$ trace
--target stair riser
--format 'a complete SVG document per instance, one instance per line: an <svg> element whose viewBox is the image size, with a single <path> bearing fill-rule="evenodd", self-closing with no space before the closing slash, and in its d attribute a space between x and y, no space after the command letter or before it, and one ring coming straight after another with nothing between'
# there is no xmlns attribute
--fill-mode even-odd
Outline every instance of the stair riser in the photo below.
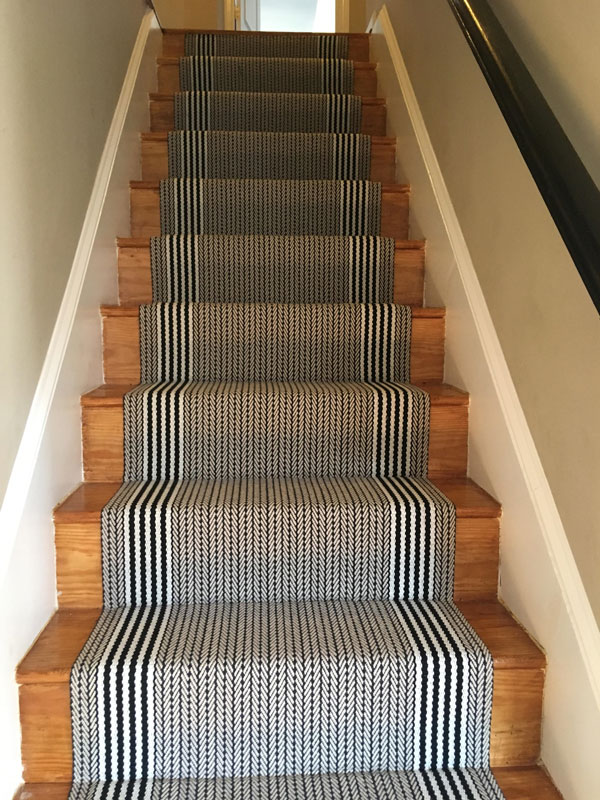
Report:
<svg viewBox="0 0 600 800"><path fill-rule="evenodd" d="M374 65L364 62L356 62L354 68L354 94L363 97L377 97L377 77ZM180 77L178 60L159 59L157 71L158 93L169 94L180 91Z"/></svg>
<svg viewBox="0 0 600 800"><path fill-rule="evenodd" d="M123 305L135 305L152 302L152 293L149 246L120 246L118 252L119 301ZM396 247L394 259L394 303L421 306L423 299L424 263L425 259L424 249L420 247Z"/></svg>
<svg viewBox="0 0 600 800"><path fill-rule="evenodd" d="M101 541L100 521L83 523L56 523L55 532L58 601L61 608L100 608L102 604ZM457 519L455 582L455 600L491 600L496 596L497 584L499 526L498 519Z"/></svg>
<svg viewBox="0 0 600 800"><path fill-rule="evenodd" d="M142 153L142 181L157 181L169 177L168 170L168 148L166 138L162 140L150 139L142 137L141 147ZM395 142L383 142L373 141L371 147L371 161L370 180L386 183L393 183L395 179Z"/></svg>
<svg viewBox="0 0 600 800"><path fill-rule="evenodd" d="M348 47L348 60L369 62L369 36L364 34L349 34ZM163 46L162 53L163 57L180 57L184 55L184 45L185 33L165 31L162 38ZM203 31L203 33L209 33L212 31Z"/></svg>
<svg viewBox="0 0 600 800"><path fill-rule="evenodd" d="M157 236L161 234L159 188L137 185L133 184L130 191L131 237L144 237ZM381 201L381 224L380 235L397 239L407 239L409 232L409 191L390 191L383 187Z"/></svg>
<svg viewBox="0 0 600 800"><path fill-rule="evenodd" d="M115 384L140 383L140 336L138 314L134 312L129 316L114 316L105 312L103 316L103 349L105 382ZM441 318L413 318L411 345L411 379L414 383L439 382L443 381L445 319Z"/></svg>
<svg viewBox="0 0 600 800"><path fill-rule="evenodd" d="M121 482L123 478L123 417L122 400L117 404L112 403L88 405L84 403L82 410L82 421L84 480L95 482ZM457 477L466 475L467 449L468 405L440 405L432 404L430 422L429 477L442 476Z"/></svg>
<svg viewBox="0 0 600 800"><path fill-rule="evenodd" d="M51 782L70 781L72 772L72 753L69 687L67 683L51 683L20 686L20 700L22 727L22 750L25 780L33 782ZM495 669L491 735L491 766L527 766L535 763L539 755L539 724L541 709L544 671L540 669Z"/></svg>
<svg viewBox="0 0 600 800"><path fill-rule="evenodd" d="M174 101L171 92L171 96L158 97L151 95L150 102L150 108L151 132L167 132L174 129ZM384 103L363 102L361 132L373 136L386 136L387 109Z"/></svg>

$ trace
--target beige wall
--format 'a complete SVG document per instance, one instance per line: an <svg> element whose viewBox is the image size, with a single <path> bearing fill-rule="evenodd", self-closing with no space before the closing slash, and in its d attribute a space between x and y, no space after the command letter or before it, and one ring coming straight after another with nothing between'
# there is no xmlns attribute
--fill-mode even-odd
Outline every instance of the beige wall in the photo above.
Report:
<svg viewBox="0 0 600 800"><path fill-rule="evenodd" d="M350 32L364 32L366 29L366 5L365 0L349 0L349 12L350 24L349 28Z"/></svg>
<svg viewBox="0 0 600 800"><path fill-rule="evenodd" d="M223 0L154 0L154 6L162 28L178 28L221 29L223 25Z"/></svg>
<svg viewBox="0 0 600 800"><path fill-rule="evenodd" d="M34 0L23 3L3 3L0 18L0 96L2 100L2 121L0 125L0 264L2 290L0 294L0 368L3 412L0 416L0 499L4 492L51 335L71 265L104 142L144 8L143 0L63 0L51 3Z"/></svg>
<svg viewBox="0 0 600 800"><path fill-rule="evenodd" d="M506 126L479 71L472 70L473 57L462 45L460 32L445 2L441 11L435 0L389 0L387 5L442 171L460 222L514 382L594 612L600 621L600 426L597 419L600 406L600 320L511 138L506 135ZM588 7L590 30L600 21L600 7ZM588 48L590 60L597 57L597 46L592 37ZM598 112L596 107L579 109L592 120ZM367 0L368 16L381 4ZM563 13L562 23L569 34L570 17ZM550 42L548 57L549 62L558 47Z"/></svg>
<svg viewBox="0 0 600 800"><path fill-rule="evenodd" d="M595 181L600 187L600 104L597 99L600 79L600 5L597 0L569 0L568 4L553 0L537 0L533 2L518 0L489 0L491 6L506 30Z"/></svg>

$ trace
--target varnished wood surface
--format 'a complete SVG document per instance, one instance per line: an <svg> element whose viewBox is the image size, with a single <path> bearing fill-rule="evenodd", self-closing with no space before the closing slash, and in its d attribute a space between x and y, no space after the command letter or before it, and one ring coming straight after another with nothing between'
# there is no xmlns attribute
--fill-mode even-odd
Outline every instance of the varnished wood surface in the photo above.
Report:
<svg viewBox="0 0 600 800"><path fill-rule="evenodd" d="M58 611L18 668L17 679L20 685L21 709L23 728L23 755L26 781L65 781L69 779L72 762L70 729L69 682L70 669L97 618L98 611ZM498 602L459 603L460 608L489 648L493 658L495 671L492 722L491 757L493 766L533 764L539 755L539 726L545 658L525 633Z"/></svg>
<svg viewBox="0 0 600 800"><path fill-rule="evenodd" d="M139 306L105 306L101 308L103 337L103 358L104 378L107 383L138 383L140 379L140 351ZM443 381L444 366L445 310L438 308L423 308L413 307L410 362L411 380L416 383Z"/></svg>
<svg viewBox="0 0 600 800"><path fill-rule="evenodd" d="M71 783L27 783L20 786L12 800L68 800Z"/></svg>
<svg viewBox="0 0 600 800"><path fill-rule="evenodd" d="M505 796L505 800L562 800L562 796L542 768L538 766L532 767L499 767L492 769L497 781Z"/></svg>
<svg viewBox="0 0 600 800"><path fill-rule="evenodd" d="M102 508L119 488L119 483L87 484L80 485L55 511L55 537L58 599L60 608L100 608L102 604L101 544L100 520ZM457 506L455 600L492 600L496 597L498 565L499 521L500 508L492 498L468 479L440 481L435 482Z"/></svg>
<svg viewBox="0 0 600 800"><path fill-rule="evenodd" d="M80 483L54 510L53 518L57 523L100 522L100 511L121 485L114 481L113 483ZM434 483L455 505L458 519L471 519L475 518L498 519L501 515L501 507L498 501L468 477L461 478L437 478Z"/></svg>
<svg viewBox="0 0 600 800"><path fill-rule="evenodd" d="M222 34L224 31L186 31L178 29L167 29L163 31L163 44L162 55L165 57L180 57L184 55L184 38L186 32L195 33L211 33ZM369 61L369 34L363 33L354 33L352 34L332 34L335 35L348 35L348 59L355 61ZM238 31L235 35L248 36L252 36L254 32ZM274 32L262 32L260 33L269 36L278 34ZM310 36L310 33L300 34L301 35Z"/></svg>
<svg viewBox="0 0 600 800"><path fill-rule="evenodd" d="M159 188L159 182L131 181L130 189L131 237L147 237L161 235ZM380 235L397 239L407 239L409 231L409 206L410 186L394 184L382 184Z"/></svg>
<svg viewBox="0 0 600 800"><path fill-rule="evenodd" d="M148 303L152 301L149 238L133 238L119 237L117 241L118 247L118 266L119 302L125 305ZM425 247L423 241L397 240L394 257L394 289L393 299L395 303L418 306L422 306L423 298Z"/></svg>
<svg viewBox="0 0 600 800"><path fill-rule="evenodd" d="M561 800L562 797L542 768L534 766L532 767L498 767L493 770L496 779L505 796L505 800ZM14 800L67 800L70 787L70 783L36 784L29 783L21 787L16 794Z"/></svg>
<svg viewBox="0 0 600 800"><path fill-rule="evenodd" d="M141 134L141 149L142 181L157 181L168 177L168 132L152 132ZM396 139L380 136L371 136L370 180L385 183L391 183L395 182Z"/></svg>
<svg viewBox="0 0 600 800"><path fill-rule="evenodd" d="M123 396L130 387L106 385L82 396L82 427L84 480L92 482L108 482L121 481L123 477ZM431 401L429 458L428 467L430 477L461 477L467 474L468 394L444 384L421 384L430 395Z"/></svg>
<svg viewBox="0 0 600 800"><path fill-rule="evenodd" d="M384 99L373 97L371 98L362 98L362 109L361 132L370 135L386 136L387 111ZM151 131L169 131L174 129L174 104L173 93L150 93L150 113Z"/></svg>
<svg viewBox="0 0 600 800"><path fill-rule="evenodd" d="M157 61L157 75L158 93L165 94L171 94L180 91L179 58L167 57L159 57ZM354 61L354 81L353 94L363 97L377 97L377 84L376 63Z"/></svg>

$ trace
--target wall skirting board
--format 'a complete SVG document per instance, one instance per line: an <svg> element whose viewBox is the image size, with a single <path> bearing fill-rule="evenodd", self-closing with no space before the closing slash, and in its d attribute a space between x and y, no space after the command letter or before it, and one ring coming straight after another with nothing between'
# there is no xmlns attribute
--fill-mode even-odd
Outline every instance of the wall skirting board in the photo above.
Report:
<svg viewBox="0 0 600 800"><path fill-rule="evenodd" d="M129 182L139 169L140 157L139 132L148 128L148 93L155 88L156 59L161 47L160 29L151 9L143 16L102 154L69 278L11 475L0 515L0 628L3 640L0 656L0 706L3 710L0 726L0 798L11 798L21 778L19 721L17 689L14 677L15 667L55 608L55 566L51 509L82 479L79 395L102 382L101 334L99 304L116 301L116 235L129 229Z"/></svg>
<svg viewBox="0 0 600 800"><path fill-rule="evenodd" d="M471 391L470 449L470 476L496 496L503 505L501 545L500 597L547 652L548 664L544 706L542 757L559 788L569 800L600 796L600 776L594 749L600 739L600 635L555 503L514 386L453 201L448 190L386 5L372 17L367 29L372 32L372 60L378 62L379 95L388 97L388 135L398 136L399 180L411 183L411 236L427 237L426 301L447 306L446 380ZM396 21L402 18L403 2L394 7ZM412 24L418 13L412 6ZM423 25L428 11L422 10ZM479 69L473 58L473 69Z"/></svg>

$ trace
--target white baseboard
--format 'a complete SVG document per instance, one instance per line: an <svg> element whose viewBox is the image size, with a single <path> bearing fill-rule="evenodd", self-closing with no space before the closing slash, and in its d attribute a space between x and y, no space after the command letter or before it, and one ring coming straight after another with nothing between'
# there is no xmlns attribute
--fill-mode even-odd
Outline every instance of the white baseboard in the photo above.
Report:
<svg viewBox="0 0 600 800"><path fill-rule="evenodd" d="M412 184L411 204L416 211L419 233L428 238L427 289L433 302L442 302L448 310L447 353L447 379L465 383L472 396L469 444L471 476L488 488L499 492L504 508L503 526L515 531L521 542L511 535L502 538L501 559L523 558L526 551L536 556L535 572L529 570L528 585L501 584L500 595L546 649L549 661L543 727L543 758L561 788L573 790L573 797L590 798L597 790L592 788L594 764L588 764L588 777L581 779L579 787L567 763L576 763L583 742L596 739L600 726L600 633L573 557L567 537L513 383L478 277L430 137L386 5L368 22L372 35L372 59L378 62L379 93L388 97L388 122L397 137L403 178ZM575 708L586 711L578 722L568 718L567 693ZM580 741L567 734L571 726L579 733Z"/></svg>
<svg viewBox="0 0 600 800"><path fill-rule="evenodd" d="M149 10L143 17L102 154L68 281L0 512L0 627L3 636L0 651L0 797L12 797L21 773L19 747L20 737L17 690L14 680L14 668L56 606L55 569L52 521L52 507L82 480L79 395L103 382L99 306L102 302L114 302L117 296L115 235L129 230L129 181L138 174L140 161L139 132L148 128L148 92L155 90L156 59L162 38L153 12Z"/></svg>

